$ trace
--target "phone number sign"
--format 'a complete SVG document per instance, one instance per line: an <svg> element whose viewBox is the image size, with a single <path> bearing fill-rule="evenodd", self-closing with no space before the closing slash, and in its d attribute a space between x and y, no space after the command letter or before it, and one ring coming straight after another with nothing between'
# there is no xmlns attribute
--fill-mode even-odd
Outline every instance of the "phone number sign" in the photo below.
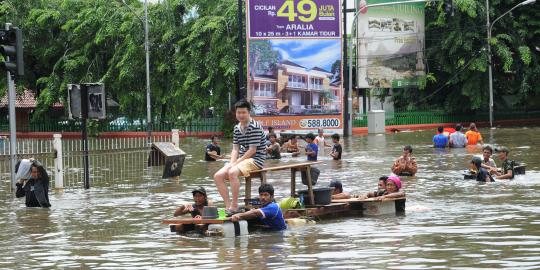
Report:
<svg viewBox="0 0 540 270"><path fill-rule="evenodd" d="M249 38L341 38L340 23L340 0L248 0Z"/></svg>

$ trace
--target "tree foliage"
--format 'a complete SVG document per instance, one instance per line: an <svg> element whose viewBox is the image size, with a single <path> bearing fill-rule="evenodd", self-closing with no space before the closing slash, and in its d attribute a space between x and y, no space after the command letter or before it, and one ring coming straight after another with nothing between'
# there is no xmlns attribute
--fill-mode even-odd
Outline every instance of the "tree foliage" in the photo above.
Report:
<svg viewBox="0 0 540 270"><path fill-rule="evenodd" d="M428 80L425 90L404 89L397 92L395 98L399 106L406 108L431 107L443 108L448 111L460 111L487 110L489 102L486 8L484 1L468 0L454 0L455 9L454 16L446 16L441 2L434 2L426 5L426 56L430 75L434 77ZM529 101L540 98L540 58L538 44L540 37L540 20L539 3L518 8L495 23L493 27L492 38L489 42L492 46L492 54L495 108L532 106ZM497 0L490 2L489 14L492 21L521 1ZM502 96L515 96L513 104L506 103Z"/></svg>
<svg viewBox="0 0 540 270"><path fill-rule="evenodd" d="M136 0L126 1L129 8L120 1L103 0L7 0L0 3L0 17L3 22L10 22L23 29L25 52L25 77L17 82L19 88L27 88L35 91L38 97L39 108L35 117L42 117L50 105L58 101L66 102L66 85L70 83L101 82L106 85L107 95L120 103L120 114L135 117L144 116L146 109L146 88L143 11L143 4ZM181 0L165 0L149 5L149 29L151 89L153 114L160 118L176 117L180 115L199 115L211 106L219 112L227 108L227 95L236 88L237 64L237 1L231 0L209 1Z"/></svg>
<svg viewBox="0 0 540 270"><path fill-rule="evenodd" d="M0 2L0 19L22 28L24 32L26 76L17 82L18 89L27 88L37 92L39 107L34 118L43 118L50 105L59 101L66 103L66 87L67 83L105 82L108 96L120 104L119 112L125 116L140 117L145 115L146 105L145 56L143 24L141 20L144 16L142 3L137 0L126 0L129 9L119 0L5 0ZM149 6L150 71L153 115L159 118L195 118L213 106L219 115L225 111L229 93L238 88L236 77L246 71L238 69L237 0L163 0ZM422 107L443 108L449 111L468 111L488 108L486 8L484 1L468 0L453 0L456 7L455 15L451 17L445 15L441 2L426 4L426 54L428 74L421 83L421 89L398 90L393 94L398 107L415 108ZM528 106L540 96L540 13L537 4L518 8L495 24L492 37L493 73L496 108L506 105ZM511 0L495 0L490 3L489 13L492 20L519 3ZM261 51L261 59L254 59L258 69L266 69L265 64L276 59L280 55L268 55L266 43L251 43ZM504 96L515 96L514 104L505 104ZM5 83L1 84L0 95L5 94ZM339 67L337 63L332 66L332 72Z"/></svg>

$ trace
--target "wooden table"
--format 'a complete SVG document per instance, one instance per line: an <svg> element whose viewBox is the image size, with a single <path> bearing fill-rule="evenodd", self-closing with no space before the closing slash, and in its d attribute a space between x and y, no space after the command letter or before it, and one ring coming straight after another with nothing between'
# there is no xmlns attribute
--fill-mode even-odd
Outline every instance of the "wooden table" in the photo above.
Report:
<svg viewBox="0 0 540 270"><path fill-rule="evenodd" d="M311 179L311 166L315 164L320 164L320 161L316 161L314 162L310 162L296 163L279 166L264 168L260 170L252 171L248 177L245 177L245 205L248 206L251 199L251 182L253 178L257 178L261 179L261 184L267 183L267 172L275 171L286 170L290 169L291 173L291 197L295 196L296 190L296 171L306 171L308 186L308 193L310 197L310 201L311 205L314 205L314 199L312 183Z"/></svg>

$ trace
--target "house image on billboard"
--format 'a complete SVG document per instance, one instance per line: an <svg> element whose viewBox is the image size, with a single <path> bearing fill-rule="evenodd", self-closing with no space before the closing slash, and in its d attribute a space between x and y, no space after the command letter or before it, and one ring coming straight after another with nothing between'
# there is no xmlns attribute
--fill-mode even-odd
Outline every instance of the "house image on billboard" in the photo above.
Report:
<svg viewBox="0 0 540 270"><path fill-rule="evenodd" d="M334 74L319 67L315 67L309 69L293 62L286 60L277 63L272 70L265 72L256 72L256 75L251 74L249 82L250 97L254 105L254 110L256 115L293 115L316 114L339 114L341 111L341 100L342 96L340 74Z"/></svg>

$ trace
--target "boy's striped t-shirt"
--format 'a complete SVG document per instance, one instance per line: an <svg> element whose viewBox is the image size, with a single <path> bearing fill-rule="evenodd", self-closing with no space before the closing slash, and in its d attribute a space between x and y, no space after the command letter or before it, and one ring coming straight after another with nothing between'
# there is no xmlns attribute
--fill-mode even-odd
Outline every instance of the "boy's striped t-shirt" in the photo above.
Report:
<svg viewBox="0 0 540 270"><path fill-rule="evenodd" d="M252 119L251 119L246 129L244 130L241 129L241 124L239 123L234 127L233 136L233 145L239 145L239 157L241 157L248 151L250 146L256 146L257 148L256 154L252 157L258 167L263 168L266 155L265 145L266 141L266 137L262 128L259 123Z"/></svg>

